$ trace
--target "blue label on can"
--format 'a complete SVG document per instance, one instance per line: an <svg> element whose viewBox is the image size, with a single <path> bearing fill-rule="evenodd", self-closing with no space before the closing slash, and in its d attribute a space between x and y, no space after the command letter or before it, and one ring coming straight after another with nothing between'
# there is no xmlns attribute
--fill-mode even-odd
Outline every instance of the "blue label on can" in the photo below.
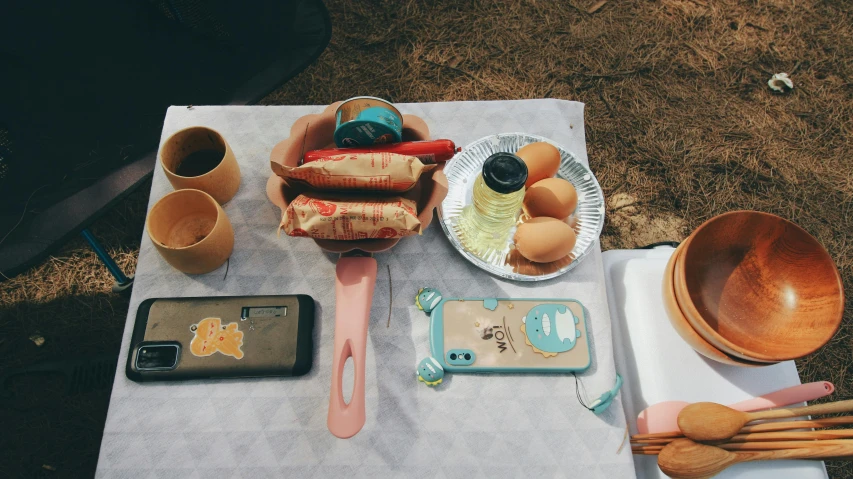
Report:
<svg viewBox="0 0 853 479"><path fill-rule="evenodd" d="M334 135L335 143L339 147L368 146L372 145L398 142L402 141L402 120L395 112L382 106L373 106L360 111L355 117L342 123L343 112L339 110L336 115L336 127Z"/></svg>

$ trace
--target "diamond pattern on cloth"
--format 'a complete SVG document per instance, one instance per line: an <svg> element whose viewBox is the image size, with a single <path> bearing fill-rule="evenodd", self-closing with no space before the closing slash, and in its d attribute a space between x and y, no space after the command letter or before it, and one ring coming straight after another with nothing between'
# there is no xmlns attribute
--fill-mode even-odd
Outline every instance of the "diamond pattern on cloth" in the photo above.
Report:
<svg viewBox="0 0 853 479"><path fill-rule="evenodd" d="M446 297L545 297L578 299L586 306L593 350L592 367L580 377L591 401L614 385L615 375L610 323L599 247L574 270L559 278L535 284L519 284L495 278L473 266L452 248L435 219L422 236L406 238L390 251L374 255L379 265L368 334L366 383L367 421L362 431L348 441L333 437L326 426L331 378L335 309L334 280L336 255L321 251L311 240L277 235L280 213L264 196L269 171L269 151L286 136L297 117L322 111L323 106L199 106L168 108L162 139L185 127L201 125L216 129L227 139L237 158L243 175L239 192L224 208L235 229L235 248L225 277L225 265L209 274L190 276L171 269L144 234L119 362L124 365L137 308L144 299L160 297L310 294L317 302L313 371L300 378L273 378L138 384L126 379L123 366L117 372L97 468L97 478L156 477L422 477L426 478L531 477L623 478L635 476L629 446L619 450L627 423L618 398L607 413L597 417L577 403L572 375L449 375L439 388L427 388L416 381L417 362L429 354L428 317L413 305L419 287L434 287ZM400 111L421 116L428 123L433 138L450 138L461 147L489 134L518 131L549 137L587 164L582 104L559 100L521 100L517 101L398 104ZM158 164L154 172L149 208L172 189ZM391 267L393 306L390 327L386 327L389 303L387 265Z"/></svg>

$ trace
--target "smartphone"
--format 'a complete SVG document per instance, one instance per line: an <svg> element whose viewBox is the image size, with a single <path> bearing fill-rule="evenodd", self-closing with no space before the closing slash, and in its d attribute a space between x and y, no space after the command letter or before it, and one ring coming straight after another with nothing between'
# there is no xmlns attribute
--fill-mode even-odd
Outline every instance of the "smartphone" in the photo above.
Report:
<svg viewBox="0 0 853 479"><path fill-rule="evenodd" d="M445 370L452 372L558 373L581 372L590 366L591 358L586 311L581 303L572 299L439 299L432 295L433 306L430 316L430 345L433 356Z"/></svg>
<svg viewBox="0 0 853 479"><path fill-rule="evenodd" d="M277 376L298 376L306 374L312 367L315 306L314 299L306 295L286 295L280 296L209 297L205 298L156 298L143 301L137 311L126 368L126 376L133 381L178 380L190 379Z"/></svg>

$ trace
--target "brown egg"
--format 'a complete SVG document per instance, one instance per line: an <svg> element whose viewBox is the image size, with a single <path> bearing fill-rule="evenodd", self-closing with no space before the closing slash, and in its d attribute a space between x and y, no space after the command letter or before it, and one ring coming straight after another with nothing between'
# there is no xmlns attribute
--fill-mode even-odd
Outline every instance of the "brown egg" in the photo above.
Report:
<svg viewBox="0 0 853 479"><path fill-rule="evenodd" d="M528 178L524 187L529 187L540 180L553 177L558 171L560 164L560 154L558 149L549 143L543 142L536 142L524 146L516 152L516 155L522 159L528 168Z"/></svg>
<svg viewBox="0 0 853 479"><path fill-rule="evenodd" d="M530 220L519 226L514 237L516 248L522 256L533 262L546 263L556 261L568 255L572 250L576 242L576 235L572 228L563 221L548 217L538 217Z"/></svg>
<svg viewBox="0 0 853 479"><path fill-rule="evenodd" d="M560 178L546 178L535 183L526 191L523 204L528 215L532 217L549 217L564 220L575 211L578 201L578 197L575 189L571 182Z"/></svg>

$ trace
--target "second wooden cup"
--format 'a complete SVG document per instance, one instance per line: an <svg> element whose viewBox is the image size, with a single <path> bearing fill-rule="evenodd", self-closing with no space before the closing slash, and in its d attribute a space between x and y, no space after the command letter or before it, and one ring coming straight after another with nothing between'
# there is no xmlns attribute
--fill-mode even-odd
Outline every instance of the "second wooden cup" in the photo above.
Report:
<svg viewBox="0 0 853 479"><path fill-rule="evenodd" d="M170 265L185 273L198 274L210 272L222 265L231 255L234 244L234 232L230 221L222 208L213 197L202 191L191 189L182 189L166 195L153 206L148 216L147 229L148 234L158 251Z"/></svg>
<svg viewBox="0 0 853 479"><path fill-rule="evenodd" d="M224 204L236 194L240 184L240 170L234 154L224 137L215 130L204 127L191 127L179 131L170 136L164 143L159 154L160 161L167 177L175 189L196 189L208 193L220 204Z"/></svg>

